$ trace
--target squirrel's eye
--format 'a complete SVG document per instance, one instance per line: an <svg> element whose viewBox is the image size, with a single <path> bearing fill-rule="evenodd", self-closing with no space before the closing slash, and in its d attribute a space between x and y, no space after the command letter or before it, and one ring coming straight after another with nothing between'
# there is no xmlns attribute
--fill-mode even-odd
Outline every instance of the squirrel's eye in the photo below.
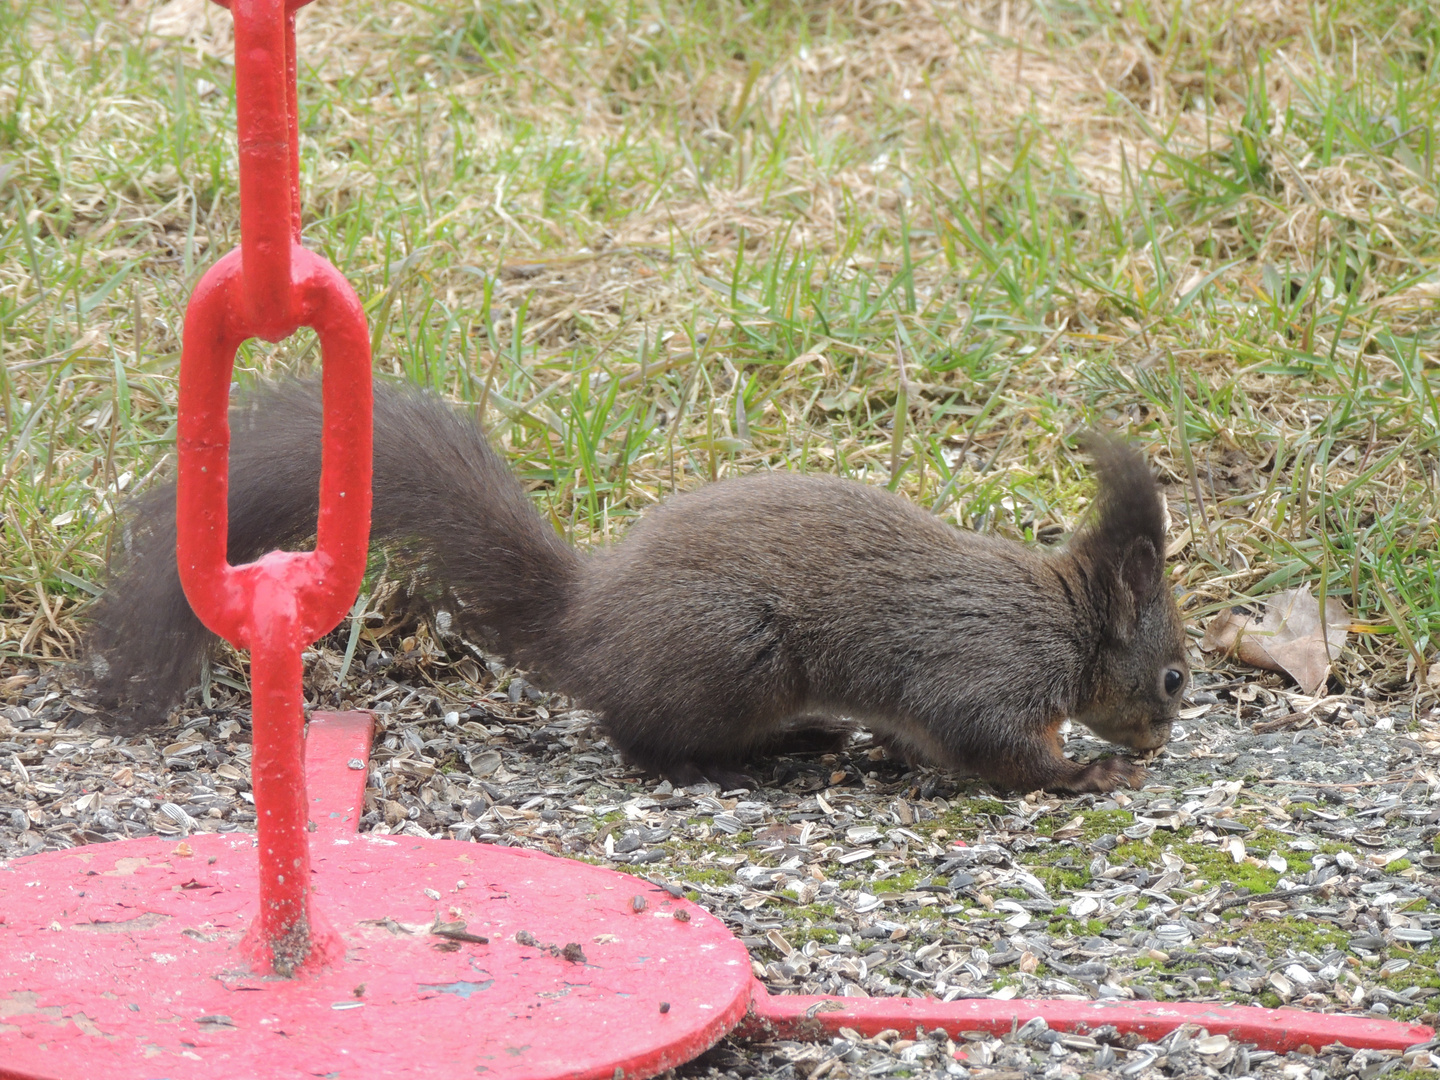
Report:
<svg viewBox="0 0 1440 1080"><path fill-rule="evenodd" d="M1184 683L1184 678L1183 674L1180 670L1172 668L1166 671L1164 679L1164 686L1166 694L1173 695L1179 692Z"/></svg>

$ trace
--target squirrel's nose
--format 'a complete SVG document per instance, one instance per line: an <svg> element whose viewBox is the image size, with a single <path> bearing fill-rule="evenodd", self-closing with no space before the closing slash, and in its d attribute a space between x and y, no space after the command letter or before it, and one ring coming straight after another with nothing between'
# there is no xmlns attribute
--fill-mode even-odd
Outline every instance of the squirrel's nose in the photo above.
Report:
<svg viewBox="0 0 1440 1080"><path fill-rule="evenodd" d="M1143 741L1137 748L1149 750L1163 747L1169 740L1172 730L1172 721L1168 718L1154 721L1150 724L1147 732L1142 733L1141 737Z"/></svg>

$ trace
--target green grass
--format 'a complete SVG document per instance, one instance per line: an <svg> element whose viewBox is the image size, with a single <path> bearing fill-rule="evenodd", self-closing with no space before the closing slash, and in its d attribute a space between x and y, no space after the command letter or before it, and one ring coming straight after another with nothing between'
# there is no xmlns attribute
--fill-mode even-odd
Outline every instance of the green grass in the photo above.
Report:
<svg viewBox="0 0 1440 1080"><path fill-rule="evenodd" d="M373 322L377 369L486 406L493 433L557 526L579 543L607 539L669 490L760 467L837 472L897 488L959 523L1022 538L1076 521L1087 487L1068 437L1083 424L1117 428L1148 449L1168 483L1178 551L1173 570L1192 618L1302 582L1347 603L1359 628L1336 673L1422 705L1440 631L1440 238L1433 139L1440 107L1440 22L1426 1L1293 7L1282 15L1223 4L1044 4L989 25L944 8L582 0L431 6L358 1L300 12L304 214L307 240L350 276ZM16 2L0 8L0 665L73 655L81 606L102 579L114 506L167 464L184 302L200 273L238 240L229 15L218 7ZM317 363L311 334L245 346L240 381Z"/></svg>

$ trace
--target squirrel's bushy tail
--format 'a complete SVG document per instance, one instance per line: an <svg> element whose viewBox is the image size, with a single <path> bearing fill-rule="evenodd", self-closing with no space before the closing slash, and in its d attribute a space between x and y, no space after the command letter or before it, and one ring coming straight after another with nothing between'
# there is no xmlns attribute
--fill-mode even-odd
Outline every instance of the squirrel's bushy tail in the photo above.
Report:
<svg viewBox="0 0 1440 1080"><path fill-rule="evenodd" d="M513 661L535 663L581 569L581 557L541 518L478 424L431 395L414 389L375 385L372 544L395 544L423 585L442 583L462 604L454 614L465 628L484 628L489 640ZM94 610L89 642L94 685L106 705L128 707L136 726L160 719L198 679L201 660L216 641L193 614L181 588L175 558L175 484L171 480L133 502L125 513L118 570ZM290 380L248 391L232 413L229 488L229 558L233 565L248 562L277 547L292 547L313 535L318 508L322 411L319 380Z"/></svg>

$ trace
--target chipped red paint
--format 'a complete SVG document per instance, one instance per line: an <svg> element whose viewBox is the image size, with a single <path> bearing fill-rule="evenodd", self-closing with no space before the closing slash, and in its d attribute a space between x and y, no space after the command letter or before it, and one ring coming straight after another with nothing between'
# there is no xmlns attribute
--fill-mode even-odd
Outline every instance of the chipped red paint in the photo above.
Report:
<svg viewBox="0 0 1440 1080"><path fill-rule="evenodd" d="M1307 1044L1317 1049L1336 1041L1355 1049L1400 1049L1432 1039L1434 1032L1425 1026L1362 1016L1313 1013L1296 1009L1175 1002L970 999L945 1003L931 998L854 998L811 996L770 996L757 986L754 1003L739 1032L747 1035L811 1040L835 1036L844 1027L868 1037L890 1028L909 1034L918 1027L928 1032L941 1027L953 1036L965 1031L984 1031L1002 1036L1033 1017L1042 1017L1053 1030L1085 1034L1106 1025L1153 1041L1188 1023L1269 1050L1288 1052Z"/></svg>
<svg viewBox="0 0 1440 1080"><path fill-rule="evenodd" d="M298 147L295 101L294 15L283 0L234 0L241 205L241 247L219 260L198 282L187 308L181 365L178 434L177 556L182 584L192 606L204 625L252 654L254 743L253 782L259 837L261 906L244 946L259 970L291 973L298 967L323 965L338 958L339 940L308 904L309 861L301 737L301 649L334 627L350 608L362 580L368 548L372 446L369 330L360 301L337 269L299 244ZM316 548L311 552L272 552L249 564L232 567L227 558L228 405L235 351L248 337L279 341L304 325L315 329L322 345L324 410L321 488Z"/></svg>

